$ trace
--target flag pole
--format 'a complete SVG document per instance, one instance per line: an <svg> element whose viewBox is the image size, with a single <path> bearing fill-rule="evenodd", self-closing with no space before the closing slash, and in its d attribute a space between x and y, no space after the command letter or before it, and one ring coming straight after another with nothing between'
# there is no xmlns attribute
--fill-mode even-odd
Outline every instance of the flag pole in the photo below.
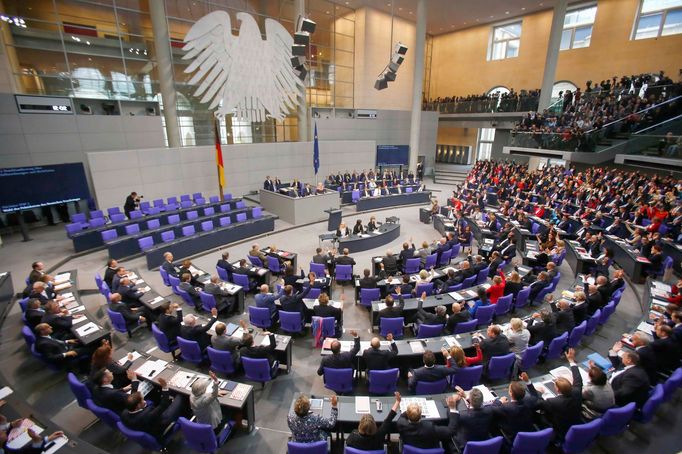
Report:
<svg viewBox="0 0 682 454"><path fill-rule="evenodd" d="M219 130L219 120L217 116L218 115L214 115L214 133L215 137L216 157L216 164L218 177L219 195L220 201L224 201L224 170L222 154L221 142Z"/></svg>

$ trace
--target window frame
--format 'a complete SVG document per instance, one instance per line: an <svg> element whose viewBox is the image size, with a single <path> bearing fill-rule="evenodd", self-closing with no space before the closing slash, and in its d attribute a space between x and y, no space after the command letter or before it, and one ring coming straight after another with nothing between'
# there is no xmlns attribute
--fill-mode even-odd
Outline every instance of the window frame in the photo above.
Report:
<svg viewBox="0 0 682 454"><path fill-rule="evenodd" d="M487 61L500 61L520 57L521 39L523 32L523 18L518 19L514 19L507 21L498 23L491 26L487 51ZM496 29L515 24L519 24L520 29L518 37L510 38L509 39L495 40L495 33ZM519 43L517 55L509 57L507 56L508 44L511 41L516 41L517 39ZM504 52L504 57L500 58L493 58L495 45L501 43L505 43Z"/></svg>
<svg viewBox="0 0 682 454"><path fill-rule="evenodd" d="M568 48L563 49L560 47L559 51L590 48L591 44L591 35L590 38L590 43L588 46L580 47L574 47L576 32L579 29L585 28L589 26L593 32L597 17L598 9L598 4L595 2L578 5L567 9L566 15L578 11L592 8L596 9L593 21L589 23L580 23L567 26L563 24L562 35L567 31L571 30L571 36Z"/></svg>
<svg viewBox="0 0 682 454"><path fill-rule="evenodd" d="M639 5L633 26L631 36L631 41L636 41L648 39L657 39L662 37L678 35L682 33L676 33L669 35L664 35L662 34L666 19L669 13L672 12L682 11L682 5L669 8L665 8L657 10L653 10L646 13L642 13L645 0L640 0ZM641 19L651 16L660 15L662 16L659 22L658 29L655 36L650 36L637 38L637 33Z"/></svg>

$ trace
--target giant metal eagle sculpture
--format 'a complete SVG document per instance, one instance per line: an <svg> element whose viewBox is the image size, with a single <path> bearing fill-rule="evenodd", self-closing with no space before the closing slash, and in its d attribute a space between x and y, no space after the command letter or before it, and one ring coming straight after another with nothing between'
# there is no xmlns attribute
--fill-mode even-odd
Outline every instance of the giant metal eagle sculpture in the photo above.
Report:
<svg viewBox="0 0 682 454"><path fill-rule="evenodd" d="M210 102L209 109L218 108L214 114L221 117L236 112L235 117L249 121L263 121L270 117L280 121L297 105L297 97L303 86L290 64L293 39L284 27L275 20L265 19L266 40L262 39L259 25L249 13L239 12L236 16L241 23L238 36L232 34L230 16L226 11L215 11L203 17L193 25L185 37L183 50L189 52L182 58L193 62L185 69L185 73L195 73L188 84L197 84L201 81L194 95L201 98L202 103Z"/></svg>

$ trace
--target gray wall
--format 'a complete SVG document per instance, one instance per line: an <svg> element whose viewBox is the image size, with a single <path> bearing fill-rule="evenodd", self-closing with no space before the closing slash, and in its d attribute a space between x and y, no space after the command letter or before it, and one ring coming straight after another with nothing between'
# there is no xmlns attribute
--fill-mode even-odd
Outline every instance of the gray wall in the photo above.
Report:
<svg viewBox="0 0 682 454"><path fill-rule="evenodd" d="M321 112L320 118L315 118L312 122L317 122L318 130L318 136L320 140L346 140L350 138L357 140L372 140L381 145L409 145L411 111L378 110L376 119L334 118L331 113ZM438 123L438 113L423 111L421 117L420 142L418 154L425 156L425 173L429 173L434 166ZM372 151L372 168L374 165L375 153ZM355 165L347 170L359 167Z"/></svg>
<svg viewBox="0 0 682 454"><path fill-rule="evenodd" d="M211 146L144 149L87 153L98 206L102 209L122 205L127 195L134 190L149 200L188 193L201 192L206 196L218 194L217 172L215 161L215 148ZM222 146L226 185L225 191L237 197L250 191L260 189L266 175L277 176L284 182L290 182L295 176L305 182L315 183L313 165L313 142L286 142L274 143L227 145ZM320 166L318 177L321 182L327 174L341 169L374 167L376 141L326 141L320 140Z"/></svg>

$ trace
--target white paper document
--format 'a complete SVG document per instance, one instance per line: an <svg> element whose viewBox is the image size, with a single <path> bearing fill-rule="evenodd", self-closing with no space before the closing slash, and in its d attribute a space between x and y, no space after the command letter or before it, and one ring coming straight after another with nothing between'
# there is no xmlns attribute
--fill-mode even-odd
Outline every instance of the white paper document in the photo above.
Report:
<svg viewBox="0 0 682 454"><path fill-rule="evenodd" d="M636 330L644 332L649 335L653 335L654 327L654 326L646 322L642 322L637 326Z"/></svg>
<svg viewBox="0 0 682 454"><path fill-rule="evenodd" d="M484 404L489 404L493 402L496 398L488 388L484 385L477 385L472 388L478 389L482 393L483 397L483 400Z"/></svg>
<svg viewBox="0 0 682 454"><path fill-rule="evenodd" d="M456 292L451 292L447 294L452 297L455 301L460 302L464 300L465 299L460 293Z"/></svg>
<svg viewBox="0 0 682 454"><path fill-rule="evenodd" d="M368 396L355 396L355 406L356 414L370 414L370 400Z"/></svg>
<svg viewBox="0 0 682 454"><path fill-rule="evenodd" d="M123 365L128 361L134 361L141 357L141 354L133 350L130 354L125 356L118 361L119 365ZM129 355L133 355L131 359L128 358Z"/></svg>
<svg viewBox="0 0 682 454"><path fill-rule="evenodd" d="M461 347L461 345L454 337L450 336L447 336L443 338L449 347L458 346L456 347Z"/></svg>
<svg viewBox="0 0 682 454"><path fill-rule="evenodd" d="M98 330L99 328L95 323L91 322L88 323L76 329L78 336L84 336L88 334L90 334Z"/></svg>
<svg viewBox="0 0 682 454"><path fill-rule="evenodd" d="M159 375L165 368L168 362L158 359L160 360L153 360L147 361L139 367L136 371L136 373L148 379L152 379Z"/></svg>

